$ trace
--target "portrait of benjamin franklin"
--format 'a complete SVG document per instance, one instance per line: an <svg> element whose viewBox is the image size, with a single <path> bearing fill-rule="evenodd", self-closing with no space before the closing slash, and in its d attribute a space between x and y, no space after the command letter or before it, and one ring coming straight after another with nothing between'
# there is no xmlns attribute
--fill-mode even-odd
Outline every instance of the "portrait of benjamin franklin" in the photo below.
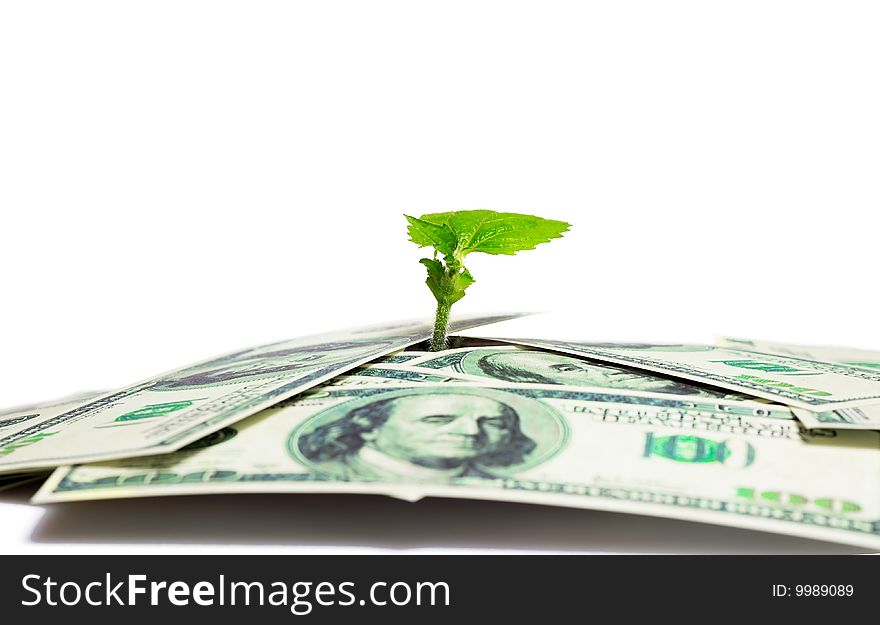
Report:
<svg viewBox="0 0 880 625"><path fill-rule="evenodd" d="M565 424L536 401L495 390L494 389L410 389L383 394L355 404L329 419L319 414L293 434L289 443L295 455L312 467L337 479L352 480L395 480L443 482L462 477L496 478L541 462L561 448L565 438ZM524 420L528 420L528 432L524 426Z"/></svg>
<svg viewBox="0 0 880 625"><path fill-rule="evenodd" d="M471 352L462 359L460 367L464 373L514 383L534 383L633 390L678 395L692 395L722 397L726 394L685 382L656 375L633 369L536 349L482 349Z"/></svg>

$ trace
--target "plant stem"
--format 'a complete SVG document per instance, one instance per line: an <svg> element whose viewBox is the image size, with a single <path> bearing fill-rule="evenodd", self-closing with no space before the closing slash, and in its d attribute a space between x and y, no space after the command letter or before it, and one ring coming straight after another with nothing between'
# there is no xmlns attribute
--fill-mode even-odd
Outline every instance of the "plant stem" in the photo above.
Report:
<svg viewBox="0 0 880 625"><path fill-rule="evenodd" d="M442 351L447 349L447 328L451 304L446 301L438 301L433 334L430 347L430 351Z"/></svg>

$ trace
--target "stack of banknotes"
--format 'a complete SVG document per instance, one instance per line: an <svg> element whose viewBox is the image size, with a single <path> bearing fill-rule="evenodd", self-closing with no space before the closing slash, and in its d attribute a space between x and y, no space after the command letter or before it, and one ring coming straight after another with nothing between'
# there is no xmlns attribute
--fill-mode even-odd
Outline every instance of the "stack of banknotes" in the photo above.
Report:
<svg viewBox="0 0 880 625"><path fill-rule="evenodd" d="M228 493L375 493L414 501L427 496L510 501L634 513L740 527L880 549L880 352L723 339L713 345L571 342L534 339L457 339L446 352L424 351L431 325L425 321L390 323L240 350L151 378L128 387L0 414L0 487L38 479L45 481L32 500L41 503L136 497ZM516 315L460 318L452 326L453 333Z"/></svg>

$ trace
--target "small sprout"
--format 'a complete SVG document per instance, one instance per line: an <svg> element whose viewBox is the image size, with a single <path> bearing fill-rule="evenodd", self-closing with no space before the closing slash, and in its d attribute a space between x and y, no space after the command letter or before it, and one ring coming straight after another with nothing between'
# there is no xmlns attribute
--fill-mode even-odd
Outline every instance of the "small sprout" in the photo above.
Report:
<svg viewBox="0 0 880 625"><path fill-rule="evenodd" d="M426 282L437 301L436 315L430 351L441 351L447 348L447 328L450 310L453 304L463 297L467 288L474 283L474 279L463 263L465 256L472 252L512 255L519 251L533 249L537 245L560 237L571 226L566 222L546 219L530 215L482 210L465 210L451 212L426 214L418 218L405 215L409 223L408 232L411 241L421 247L429 246L435 248L433 258L424 258L419 261L426 266L428 275Z"/></svg>

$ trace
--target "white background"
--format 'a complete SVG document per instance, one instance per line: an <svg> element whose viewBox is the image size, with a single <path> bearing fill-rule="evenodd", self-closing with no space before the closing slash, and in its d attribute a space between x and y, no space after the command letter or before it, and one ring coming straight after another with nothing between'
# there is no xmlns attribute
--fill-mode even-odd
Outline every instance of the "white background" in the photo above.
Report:
<svg viewBox="0 0 880 625"><path fill-rule="evenodd" d="M604 340L710 341L715 334L880 348L876 288L880 153L880 6L876 2L814 1L660 2L377 1L264 2L106 1L0 3L0 294L0 407L86 390L115 387L236 347L369 322L432 314L417 248L406 241L403 214L478 207L534 213L574 224L564 239L514 257L471 257L468 264L476 280L457 312L539 309L553 314L527 327L535 335ZM55 548L90 537L33 532L43 512L8 496L1 511L9 549L43 539ZM570 549L645 550L634 531L609 547L573 539ZM545 511L547 518L603 521L612 515ZM515 538L485 548L563 548ZM703 530L723 544L734 530ZM405 547L431 546L430 530ZM152 538L187 544L186 532ZM758 534L740 532L745 547L759 544ZM451 511L466 519L475 503ZM136 532L108 542L124 545Z"/></svg>

